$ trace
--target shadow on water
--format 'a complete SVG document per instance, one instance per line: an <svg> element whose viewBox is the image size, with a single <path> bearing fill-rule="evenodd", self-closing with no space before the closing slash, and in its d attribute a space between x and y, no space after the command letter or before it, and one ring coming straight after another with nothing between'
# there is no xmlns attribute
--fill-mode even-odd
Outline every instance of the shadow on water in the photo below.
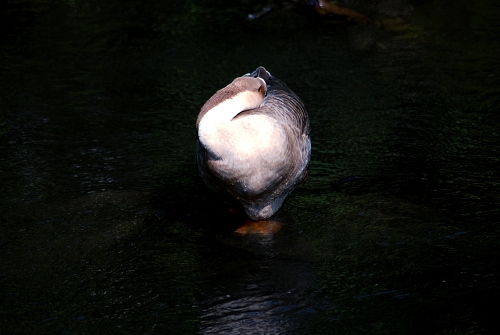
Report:
<svg viewBox="0 0 500 335"><path fill-rule="evenodd" d="M292 1L276 3L271 11L257 20L247 22L246 15L263 10L260 1L106 1L5 1L0 7L0 118L0 219L3 233L0 242L0 329L9 334L42 333L241 334L494 334L498 298L499 254L497 218L499 213L499 74L498 9L487 0L470 4L463 1L351 1L344 4L374 19L373 24L355 25L322 16ZM200 107L216 90L261 64L286 82L304 101L311 118L313 149L308 181L288 197L282 210L267 222L251 223L242 216L239 209L210 193L196 176L194 164L194 123Z"/></svg>

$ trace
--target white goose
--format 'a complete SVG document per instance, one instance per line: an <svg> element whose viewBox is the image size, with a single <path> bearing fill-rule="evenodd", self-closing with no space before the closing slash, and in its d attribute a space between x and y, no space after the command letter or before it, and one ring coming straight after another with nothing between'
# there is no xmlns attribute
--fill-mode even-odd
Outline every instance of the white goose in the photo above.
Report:
<svg viewBox="0 0 500 335"><path fill-rule="evenodd" d="M288 194L293 191L294 186L306 180L311 150L308 115L301 100L281 81L267 72L265 68L259 67L254 72L235 79L227 86L216 92L202 107L196 123L198 134L196 152L196 158L199 175L212 190L229 195L241 203L247 215L254 220L267 219L279 210Z"/></svg>

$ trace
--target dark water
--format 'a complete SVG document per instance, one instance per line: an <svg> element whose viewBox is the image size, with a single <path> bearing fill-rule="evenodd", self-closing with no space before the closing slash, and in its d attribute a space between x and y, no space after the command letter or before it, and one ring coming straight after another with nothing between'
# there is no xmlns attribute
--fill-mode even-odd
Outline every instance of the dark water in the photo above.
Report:
<svg viewBox="0 0 500 335"><path fill-rule="evenodd" d="M494 1L350 1L345 4L375 19L375 24L353 25L317 15L309 9L284 2L259 20L247 22L246 15L261 10L265 3L251 0L239 1L21 1L7 0L0 5L0 154L1 191L0 326L2 334L120 334L491 334L498 330L500 257L499 239L500 131L500 10ZM260 65L282 79L303 99L311 117L313 149L309 180L289 196L282 211L266 225L277 228L269 234L233 233L245 220L234 214L200 184L194 168L195 120L200 107L216 90Z"/></svg>

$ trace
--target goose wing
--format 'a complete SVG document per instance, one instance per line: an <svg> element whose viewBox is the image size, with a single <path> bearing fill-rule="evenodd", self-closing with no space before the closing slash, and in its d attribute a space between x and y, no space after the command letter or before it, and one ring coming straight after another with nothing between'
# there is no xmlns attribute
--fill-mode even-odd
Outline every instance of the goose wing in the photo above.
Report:
<svg viewBox="0 0 500 335"><path fill-rule="evenodd" d="M279 122L298 129L302 135L309 136L310 130L308 115L302 102L298 96L282 81L265 70L265 68L261 66L251 73L245 76L259 77L265 80L267 87L267 94L260 108L255 109L243 112L240 116L253 113L263 113L275 119Z"/></svg>
<svg viewBox="0 0 500 335"><path fill-rule="evenodd" d="M262 66L246 76L260 77L265 80L267 87L267 93L265 98L260 107L252 110L245 111L237 115L236 118L244 117L252 115L265 115L273 119L283 128L286 138L286 146L282 147L280 151L273 152L274 161L276 162L275 170L283 172L281 177L276 180L273 186L274 194L279 194L299 183L303 182L307 176L307 169L309 164L311 151L310 132L310 128L309 119L303 103L297 95L282 81L268 72ZM284 161L286 166L282 165Z"/></svg>

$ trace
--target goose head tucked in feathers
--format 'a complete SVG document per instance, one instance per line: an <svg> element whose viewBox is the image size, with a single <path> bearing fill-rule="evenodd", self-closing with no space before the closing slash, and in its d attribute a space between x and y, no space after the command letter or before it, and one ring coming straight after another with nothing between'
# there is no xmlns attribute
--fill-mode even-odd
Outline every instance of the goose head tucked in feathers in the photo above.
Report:
<svg viewBox="0 0 500 335"><path fill-rule="evenodd" d="M296 94L280 80L273 76L263 67L259 67L253 72L237 78L227 86L218 91L202 107L196 123L198 135L197 141L196 160L199 175L212 190L229 195L241 203L249 217L254 220L266 219L273 215L282 205L287 195L293 191L295 185L305 180L310 159L311 147L308 116L303 104Z"/></svg>

